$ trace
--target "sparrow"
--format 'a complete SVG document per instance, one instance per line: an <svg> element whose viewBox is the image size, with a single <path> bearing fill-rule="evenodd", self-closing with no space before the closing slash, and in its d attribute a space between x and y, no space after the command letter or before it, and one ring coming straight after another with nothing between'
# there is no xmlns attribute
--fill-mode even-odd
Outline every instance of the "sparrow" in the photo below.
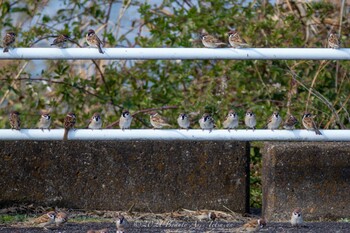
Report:
<svg viewBox="0 0 350 233"><path fill-rule="evenodd" d="M208 215L209 220L214 221L217 217L215 213L213 212L209 212Z"/></svg>
<svg viewBox="0 0 350 233"><path fill-rule="evenodd" d="M59 47L64 47L66 43L69 39L70 38L66 35L62 34L58 36L57 37L50 46L57 45Z"/></svg>
<svg viewBox="0 0 350 233"><path fill-rule="evenodd" d="M55 223L56 213L53 211L51 211L33 220L33 223L38 226L41 227L45 227L51 225Z"/></svg>
<svg viewBox="0 0 350 233"><path fill-rule="evenodd" d="M302 118L302 123L305 129L306 128L308 130L314 130L317 136L318 135L322 135L318 128L317 127L315 122L313 118L316 116L312 116L312 114L308 112L305 112Z"/></svg>
<svg viewBox="0 0 350 233"><path fill-rule="evenodd" d="M155 128L153 129L159 129L163 127L164 126L170 126L172 125L168 124L167 120L161 116L157 113L155 112L151 112L150 115L150 121L151 125Z"/></svg>
<svg viewBox="0 0 350 233"><path fill-rule="evenodd" d="M9 116L10 126L11 124L11 129L21 130L20 129L21 122L20 119L20 113L16 111L12 111Z"/></svg>
<svg viewBox="0 0 350 233"><path fill-rule="evenodd" d="M56 226L58 226L58 227L62 225L68 221L68 215L64 212L60 211L56 213L55 222Z"/></svg>
<svg viewBox="0 0 350 233"><path fill-rule="evenodd" d="M102 127L102 121L101 117L99 113L94 113L92 117L89 121L87 128L92 129L92 130L95 129L101 129Z"/></svg>
<svg viewBox="0 0 350 233"><path fill-rule="evenodd" d="M66 116L64 120L64 130L65 128L63 140L68 140L68 133L70 129L74 129L74 128L76 121L76 115L74 113L70 112L66 115Z"/></svg>
<svg viewBox="0 0 350 233"><path fill-rule="evenodd" d="M228 129L229 132L230 130L231 129L237 128L239 123L238 119L238 115L237 114L234 110L230 110L228 114L223 123L223 127L224 129Z"/></svg>
<svg viewBox="0 0 350 233"><path fill-rule="evenodd" d="M133 118L128 110L123 110L123 111L119 120L119 126L124 132L124 129L129 129Z"/></svg>
<svg viewBox="0 0 350 233"><path fill-rule="evenodd" d="M98 230L88 230L87 233L108 233L108 229L106 228Z"/></svg>
<svg viewBox="0 0 350 233"><path fill-rule="evenodd" d="M227 44L220 41L216 38L215 37L210 35L206 33L204 33L200 35L200 38L204 46L208 48L216 48L222 45L226 45Z"/></svg>
<svg viewBox="0 0 350 233"><path fill-rule="evenodd" d="M266 226L266 222L264 218L263 220L262 218L260 219L255 219L248 222L243 225L242 227L238 228L236 232L257 232L262 228Z"/></svg>
<svg viewBox="0 0 350 233"><path fill-rule="evenodd" d="M188 115L184 113L181 113L177 119L178 124L180 128L186 129L188 130L190 126L190 121Z"/></svg>
<svg viewBox="0 0 350 233"><path fill-rule="evenodd" d="M43 132L45 128L46 129L50 130L51 121L51 117L50 114L44 113L40 115L42 116L41 117L39 121L38 127L39 127Z"/></svg>
<svg viewBox="0 0 350 233"><path fill-rule="evenodd" d="M119 214L117 217L116 221L116 225L117 233L119 232L122 233L124 232L127 227L128 229L129 224L127 220L125 219L123 215Z"/></svg>
<svg viewBox="0 0 350 233"><path fill-rule="evenodd" d="M95 31L91 29L89 30L88 31L88 32L86 36L86 42L87 42L89 46L93 46L98 48L99 52L99 53L103 54L104 52L102 50L103 43L101 41L95 33Z"/></svg>
<svg viewBox="0 0 350 233"><path fill-rule="evenodd" d="M292 213L292 214L290 222L293 227L296 226L297 226L297 227L302 225L303 224L303 220L301 210L300 208L296 208Z"/></svg>
<svg viewBox="0 0 350 233"><path fill-rule="evenodd" d="M272 115L273 116L270 116L267 122L267 128L272 130L277 129L278 129L279 125L281 124L282 120L281 116L280 116L278 111L274 111Z"/></svg>
<svg viewBox="0 0 350 233"><path fill-rule="evenodd" d="M295 129L295 125L299 122L298 121L293 115L289 115L285 121L283 125L283 128L288 130L292 130Z"/></svg>
<svg viewBox="0 0 350 233"><path fill-rule="evenodd" d="M200 126L204 132L205 129L207 129L211 132L214 127L215 127L215 123L214 120L210 114L206 113L204 113L202 117L203 118L200 118L199 122Z"/></svg>
<svg viewBox="0 0 350 233"><path fill-rule="evenodd" d="M245 115L245 119L244 119L246 127L248 128L252 128L254 131L256 124L256 119L255 114L251 111L253 110L248 110Z"/></svg>
<svg viewBox="0 0 350 233"><path fill-rule="evenodd" d="M333 31L329 34L328 39L328 48L337 49L341 48L340 47L340 41L338 37L338 36L335 31Z"/></svg>
<svg viewBox="0 0 350 233"><path fill-rule="evenodd" d="M3 39L3 53L4 53L9 51L9 47L14 43L16 38L16 34L13 32L10 32L6 33L6 34Z"/></svg>
<svg viewBox="0 0 350 233"><path fill-rule="evenodd" d="M228 40L230 45L234 48L248 47L249 46L247 42L242 38L240 36L237 31L233 30L228 33L229 37L229 39Z"/></svg>

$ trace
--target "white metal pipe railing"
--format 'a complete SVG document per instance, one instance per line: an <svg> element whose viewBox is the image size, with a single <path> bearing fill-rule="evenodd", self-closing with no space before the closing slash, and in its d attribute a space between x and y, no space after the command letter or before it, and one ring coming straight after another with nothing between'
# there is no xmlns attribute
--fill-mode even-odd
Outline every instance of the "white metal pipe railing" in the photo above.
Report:
<svg viewBox="0 0 350 233"><path fill-rule="evenodd" d="M111 129L94 130L88 129L78 129L74 131L71 130L68 136L69 140L213 140L218 141L223 140L246 141L350 141L350 130L321 130L322 135L316 135L313 131L301 130L246 130L242 129L238 130L213 130L210 132L207 130L203 131L199 129L186 130L168 129L133 129L129 130ZM36 129L21 129L20 131L8 129L0 129L0 140L62 140L64 131L63 129L44 130Z"/></svg>
<svg viewBox="0 0 350 233"><path fill-rule="evenodd" d="M64 49L54 48L16 48L7 53L0 52L0 59L7 59L52 60L87 60L94 59L117 60L163 60L208 59L221 59L244 60L350 60L350 49L307 48L246 48L242 49L224 48L218 48L214 49L206 48L104 48L104 54L100 54L96 48L68 48Z"/></svg>

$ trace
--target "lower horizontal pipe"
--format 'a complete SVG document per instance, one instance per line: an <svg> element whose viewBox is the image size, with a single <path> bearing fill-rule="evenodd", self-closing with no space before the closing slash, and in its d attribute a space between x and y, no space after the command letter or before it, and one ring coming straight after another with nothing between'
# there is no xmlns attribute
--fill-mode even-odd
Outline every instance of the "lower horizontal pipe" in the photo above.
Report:
<svg viewBox="0 0 350 233"><path fill-rule="evenodd" d="M169 129L127 129L129 130L111 129L94 130L88 129L79 129L75 130L71 130L68 135L68 140L212 140L257 141L350 141L350 130L321 130L322 135L316 135L315 132L306 130L253 130L211 130L213 131L194 129L187 130ZM20 130L2 129L0 131L0 140L62 140L64 132L63 129L44 130L36 129L22 129Z"/></svg>

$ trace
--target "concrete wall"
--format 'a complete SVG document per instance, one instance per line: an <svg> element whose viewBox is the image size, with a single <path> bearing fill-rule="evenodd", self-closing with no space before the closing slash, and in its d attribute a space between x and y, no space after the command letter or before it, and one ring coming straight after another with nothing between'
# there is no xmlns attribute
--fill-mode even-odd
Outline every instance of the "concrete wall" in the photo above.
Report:
<svg viewBox="0 0 350 233"><path fill-rule="evenodd" d="M127 210L131 205L136 204L134 210L161 212L175 210L180 208L197 209L223 209L223 204L234 211L243 212L248 211L249 183L249 144L245 142L218 141L64 141L0 141L0 206L9 205L15 203L34 203L44 205L72 208L116 210Z"/></svg>
<svg viewBox="0 0 350 233"><path fill-rule="evenodd" d="M304 219L309 220L347 218L350 216L350 210L349 206L350 200L350 143L338 142L340 143L328 142L319 143L313 142L266 142L263 157L263 171L262 175L263 197L263 215L270 221L285 220L289 220L293 209L299 207L303 209Z"/></svg>

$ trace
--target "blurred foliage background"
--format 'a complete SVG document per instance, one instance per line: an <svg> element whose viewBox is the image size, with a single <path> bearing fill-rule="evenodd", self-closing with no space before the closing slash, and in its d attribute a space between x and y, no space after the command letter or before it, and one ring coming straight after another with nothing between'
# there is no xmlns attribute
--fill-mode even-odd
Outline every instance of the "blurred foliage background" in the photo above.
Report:
<svg viewBox="0 0 350 233"><path fill-rule="evenodd" d="M40 111L49 110L54 120L53 128L61 128L66 111L74 111L77 116L77 128L84 128L94 112L101 112L106 126L118 120L122 110L126 108L132 112L166 106L176 106L175 108L162 110L161 114L167 117L175 127L178 114L184 111L191 115L194 128L198 128L198 120L204 111L213 114L219 129L229 109L236 109L242 121L246 109L251 108L258 117L258 128L264 127L267 119L274 110L279 110L284 118L288 112L300 118L304 111L310 111L317 116L317 122L321 128L332 129L348 128L350 124L349 107L350 90L349 75L349 61L272 61L268 60L256 61L203 60L151 61L142 60L132 61L0 61L0 128L9 128L8 114L12 109L21 112L22 128L34 128L38 122ZM346 47L349 34L349 4L341 5L342 1L297 1L289 0L267 1L260 0L250 1L197 0L109 1L89 1L85 0L45 1L22 0L18 1L0 1L1 32L3 37L5 32L11 30L17 33L16 47L48 47L56 35L66 33L78 44L70 43L68 47L87 46L84 39L88 29L92 28L105 43L105 47L202 47L198 34L205 31L227 42L227 32L234 27L254 47L319 47L326 47L327 36L332 29L341 33L342 47ZM252 206L257 207L261 206L261 186L260 175L261 161L258 143L252 143L251 172ZM150 128L149 116L139 113L135 117L131 128Z"/></svg>

